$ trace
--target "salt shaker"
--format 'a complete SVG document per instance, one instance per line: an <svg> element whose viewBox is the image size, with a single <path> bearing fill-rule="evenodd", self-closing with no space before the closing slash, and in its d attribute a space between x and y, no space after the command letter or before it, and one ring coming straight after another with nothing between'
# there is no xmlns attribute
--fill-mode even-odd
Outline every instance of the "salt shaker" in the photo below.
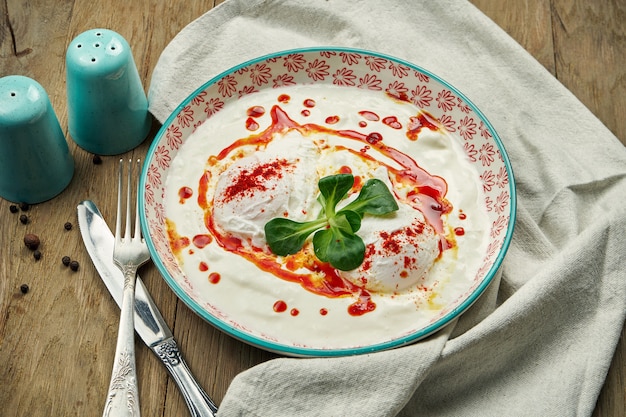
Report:
<svg viewBox="0 0 626 417"><path fill-rule="evenodd" d="M68 147L65 136L45 90L36 80L20 75L11 75L0 78L0 197L13 202L34 204L49 200L63 191L71 181L74 171L74 161Z"/></svg>
<svg viewBox="0 0 626 417"><path fill-rule="evenodd" d="M120 34L107 29L93 29L82 33L72 40L66 52L66 73L69 134L78 146L94 154L113 155L123 153L136 147L146 138L151 126L151 118L148 112L148 103L129 44Z"/></svg>

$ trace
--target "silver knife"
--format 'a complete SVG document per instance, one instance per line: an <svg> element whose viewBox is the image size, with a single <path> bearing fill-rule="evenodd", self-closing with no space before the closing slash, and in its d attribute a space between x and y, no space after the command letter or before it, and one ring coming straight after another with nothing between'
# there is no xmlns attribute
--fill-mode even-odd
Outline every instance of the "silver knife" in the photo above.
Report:
<svg viewBox="0 0 626 417"><path fill-rule="evenodd" d="M138 275L136 284L134 321L137 334L162 362L178 386L193 417L215 417L218 408L210 398L200 386L191 373L180 352L172 333ZM119 307L122 301L123 273L114 265L112 260L114 237L94 202L87 200L80 203L77 207L79 228L86 248L96 268L107 288Z"/></svg>

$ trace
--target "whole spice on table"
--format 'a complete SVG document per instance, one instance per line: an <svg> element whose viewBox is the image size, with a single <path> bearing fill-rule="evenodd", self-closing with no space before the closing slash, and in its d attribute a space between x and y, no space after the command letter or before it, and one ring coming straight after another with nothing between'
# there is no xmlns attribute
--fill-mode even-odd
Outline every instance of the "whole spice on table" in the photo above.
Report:
<svg viewBox="0 0 626 417"><path fill-rule="evenodd" d="M102 158L98 155L94 155L92 160L94 165L100 165L102 162Z"/></svg>
<svg viewBox="0 0 626 417"><path fill-rule="evenodd" d="M31 250L37 250L40 244L40 238L35 234L29 233L24 235L24 242L25 246Z"/></svg>
<svg viewBox="0 0 626 417"><path fill-rule="evenodd" d="M13 204L9 206L9 209L11 213L17 213L19 210L18 206Z"/></svg>
<svg viewBox="0 0 626 417"><path fill-rule="evenodd" d="M22 224L27 224L29 222L29 218L25 214L21 214L23 215L20 215L19 219Z"/></svg>
<svg viewBox="0 0 626 417"><path fill-rule="evenodd" d="M64 225L64 229L68 231L72 229L73 226L71 222L66 222Z"/></svg>
<svg viewBox="0 0 626 417"><path fill-rule="evenodd" d="M20 287L20 291L24 294L28 293L29 289L29 286L26 284L22 284Z"/></svg>
<svg viewBox="0 0 626 417"><path fill-rule="evenodd" d="M63 255L62 260L63 265L68 266L70 265L71 261L70 257L68 256L64 256Z"/></svg>
<svg viewBox="0 0 626 417"><path fill-rule="evenodd" d="M42 255L41 251L37 250L36 249L33 253L33 256L35 260L40 260Z"/></svg>
<svg viewBox="0 0 626 417"><path fill-rule="evenodd" d="M31 206L27 203L20 203L19 206L22 211L28 211L30 207Z"/></svg>
<svg viewBox="0 0 626 417"><path fill-rule="evenodd" d="M72 271L77 271L79 268L79 262L74 260L70 262L69 266Z"/></svg>

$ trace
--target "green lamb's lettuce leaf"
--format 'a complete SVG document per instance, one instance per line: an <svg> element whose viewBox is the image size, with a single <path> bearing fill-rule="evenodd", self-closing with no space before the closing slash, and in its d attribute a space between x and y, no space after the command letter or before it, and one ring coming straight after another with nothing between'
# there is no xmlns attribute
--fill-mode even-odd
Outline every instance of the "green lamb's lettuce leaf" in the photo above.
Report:
<svg viewBox="0 0 626 417"><path fill-rule="evenodd" d="M301 250L309 236L314 233L312 241L315 255L323 262L327 262L339 270L349 270L357 268L364 261L365 247L363 240L355 233L360 229L363 214L382 215L398 210L398 206L392 194L382 181L375 179L368 180L363 186L357 198L342 209L336 212L336 205L345 198L354 184L354 177L350 174L338 174L320 179L318 183L320 191L318 201L322 206L322 212L319 219L307 222L297 222L284 218L274 218L265 225L266 240L271 251L277 255L282 256L296 253Z"/></svg>
<svg viewBox="0 0 626 417"><path fill-rule="evenodd" d="M398 205L388 188L381 180L375 179L370 179L363 186L357 199L352 202L340 211L351 210L360 214L361 216L366 213L376 215L383 215L399 209Z"/></svg>

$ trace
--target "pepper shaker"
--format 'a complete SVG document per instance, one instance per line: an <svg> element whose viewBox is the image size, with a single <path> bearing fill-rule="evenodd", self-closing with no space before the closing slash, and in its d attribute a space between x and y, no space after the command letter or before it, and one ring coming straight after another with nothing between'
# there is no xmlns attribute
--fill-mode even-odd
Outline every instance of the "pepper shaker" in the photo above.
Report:
<svg viewBox="0 0 626 417"><path fill-rule="evenodd" d="M49 200L64 190L71 181L74 171L74 161L68 147L65 136L45 90L36 80L20 75L10 75L0 79L0 196L10 201L34 204Z"/></svg>
<svg viewBox="0 0 626 417"><path fill-rule="evenodd" d="M151 118L148 112L148 103L129 44L120 34L107 29L93 29L82 33L72 40L66 52L66 72L69 134L78 146L94 154L107 155L121 154L136 147L146 138L151 126Z"/></svg>

